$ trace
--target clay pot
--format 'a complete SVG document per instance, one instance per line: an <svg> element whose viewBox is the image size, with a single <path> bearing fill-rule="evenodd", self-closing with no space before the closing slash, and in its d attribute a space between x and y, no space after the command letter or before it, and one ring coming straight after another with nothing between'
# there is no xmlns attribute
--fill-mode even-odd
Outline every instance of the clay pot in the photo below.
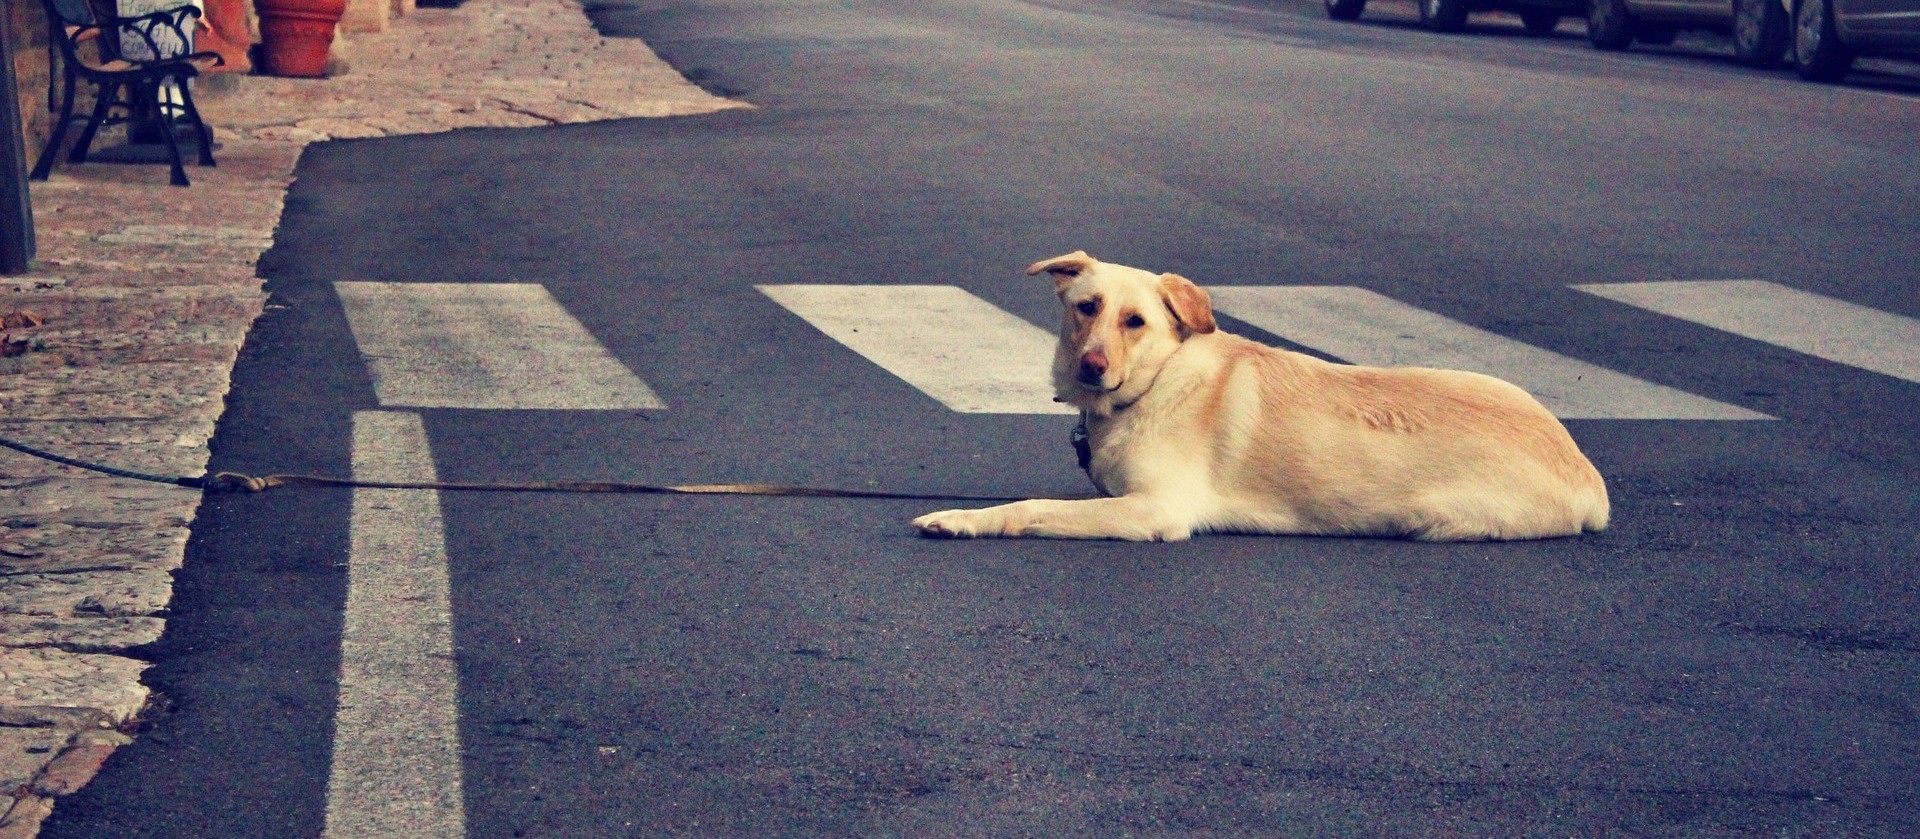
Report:
<svg viewBox="0 0 1920 839"><path fill-rule="evenodd" d="M207 50L218 53L223 59L223 64L203 71L209 73L246 73L252 70L249 48L247 0L203 0L204 13L201 19L203 30L195 33L194 46L195 51Z"/></svg>
<svg viewBox="0 0 1920 839"><path fill-rule="evenodd" d="M328 57L336 26L345 12L347 0L255 0L261 36L260 56L263 72L275 75L302 77L319 77L324 75Z"/></svg>

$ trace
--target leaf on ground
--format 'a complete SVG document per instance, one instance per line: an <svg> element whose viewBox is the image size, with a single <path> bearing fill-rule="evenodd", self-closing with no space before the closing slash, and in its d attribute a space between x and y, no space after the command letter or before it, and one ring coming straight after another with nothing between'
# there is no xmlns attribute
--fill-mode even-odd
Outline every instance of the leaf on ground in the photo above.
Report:
<svg viewBox="0 0 1920 839"><path fill-rule="evenodd" d="M20 309L16 309L0 314L0 328L9 329L21 329L32 328L44 325L46 319L35 311Z"/></svg>

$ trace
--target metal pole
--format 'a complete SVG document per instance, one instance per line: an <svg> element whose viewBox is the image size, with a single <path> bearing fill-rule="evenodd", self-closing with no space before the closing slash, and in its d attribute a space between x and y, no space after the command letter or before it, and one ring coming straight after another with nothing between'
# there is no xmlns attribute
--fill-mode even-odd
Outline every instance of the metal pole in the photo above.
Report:
<svg viewBox="0 0 1920 839"><path fill-rule="evenodd" d="M26 175L26 155L15 70L9 9L0 8L0 276L25 273L36 252L30 195Z"/></svg>

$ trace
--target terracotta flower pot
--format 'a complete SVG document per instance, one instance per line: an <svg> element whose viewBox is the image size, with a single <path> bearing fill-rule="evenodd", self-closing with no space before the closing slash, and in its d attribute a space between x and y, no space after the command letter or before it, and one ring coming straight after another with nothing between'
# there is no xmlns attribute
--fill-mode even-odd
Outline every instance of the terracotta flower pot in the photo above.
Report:
<svg viewBox="0 0 1920 839"><path fill-rule="evenodd" d="M203 0L204 13L201 19L203 30L195 33L194 49L215 51L223 58L223 64L205 71L209 73L232 73L243 74L251 71L252 67L249 54L250 40L248 33L248 0Z"/></svg>
<svg viewBox="0 0 1920 839"><path fill-rule="evenodd" d="M263 70L276 76L317 77L324 75L335 28L346 10L346 0L255 0L262 40L260 55Z"/></svg>

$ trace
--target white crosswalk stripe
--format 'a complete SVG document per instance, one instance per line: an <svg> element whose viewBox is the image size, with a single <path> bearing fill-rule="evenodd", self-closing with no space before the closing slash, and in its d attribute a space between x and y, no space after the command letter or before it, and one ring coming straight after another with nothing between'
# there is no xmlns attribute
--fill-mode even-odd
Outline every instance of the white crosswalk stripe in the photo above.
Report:
<svg viewBox="0 0 1920 839"><path fill-rule="evenodd" d="M966 413L1063 414L1073 410L1053 401L1049 372L1055 340L1052 334L959 288L942 285L883 286L875 285L762 285L759 290L824 333L953 410Z"/></svg>
<svg viewBox="0 0 1920 839"><path fill-rule="evenodd" d="M1578 285L1574 288L1605 298L1832 361L1920 383L1920 320L1910 318L1764 281L1721 280Z"/></svg>
<svg viewBox="0 0 1920 839"><path fill-rule="evenodd" d="M337 282L335 286L361 354L365 355L380 404L386 407L506 409L632 410L666 407L652 389L616 359L539 284Z"/></svg>
<svg viewBox="0 0 1920 839"><path fill-rule="evenodd" d="M1562 419L1637 419L1766 420L1771 416L1647 381L1489 332L1357 287L1333 286L1263 286L1210 288L1217 310L1285 339L1358 364L1378 366L1413 366L1461 369L1497 376L1525 388Z"/></svg>

